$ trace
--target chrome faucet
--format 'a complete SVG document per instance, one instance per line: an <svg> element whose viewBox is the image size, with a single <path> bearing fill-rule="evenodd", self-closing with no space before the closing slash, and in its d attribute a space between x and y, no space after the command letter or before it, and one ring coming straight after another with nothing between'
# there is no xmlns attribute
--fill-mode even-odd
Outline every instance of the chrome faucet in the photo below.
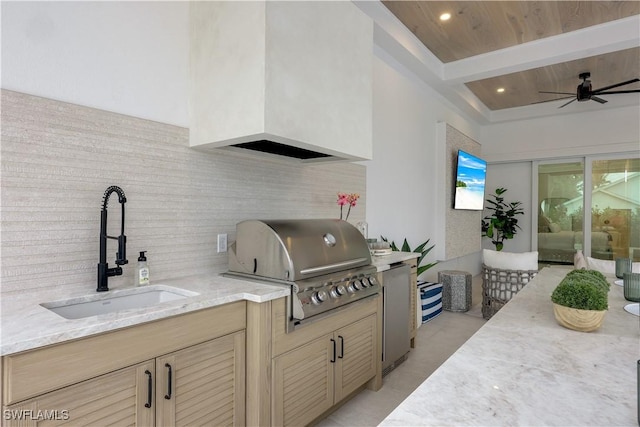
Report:
<svg viewBox="0 0 640 427"><path fill-rule="evenodd" d="M100 234L100 246L99 261L97 271L97 292L101 292L108 291L108 277L122 275L123 271L120 266L128 263L126 256L126 236L124 235L125 221L125 208L126 198L123 190L117 186L110 186L105 191L101 213ZM122 213L121 220L121 231L118 237L107 236L107 207L110 195L114 192L117 192ZM107 239L113 239L118 241L118 250L115 262L118 267L109 268L106 259L107 243Z"/></svg>

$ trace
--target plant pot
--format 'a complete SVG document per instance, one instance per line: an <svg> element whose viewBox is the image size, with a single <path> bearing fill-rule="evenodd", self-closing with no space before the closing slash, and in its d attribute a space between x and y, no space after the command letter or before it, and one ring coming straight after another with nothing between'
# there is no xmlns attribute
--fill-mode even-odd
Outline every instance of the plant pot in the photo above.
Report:
<svg viewBox="0 0 640 427"><path fill-rule="evenodd" d="M584 332L590 332L599 328L603 322L607 310L596 311L598 310L587 310L571 308L553 303L554 307L554 314L557 321L560 325L573 330Z"/></svg>

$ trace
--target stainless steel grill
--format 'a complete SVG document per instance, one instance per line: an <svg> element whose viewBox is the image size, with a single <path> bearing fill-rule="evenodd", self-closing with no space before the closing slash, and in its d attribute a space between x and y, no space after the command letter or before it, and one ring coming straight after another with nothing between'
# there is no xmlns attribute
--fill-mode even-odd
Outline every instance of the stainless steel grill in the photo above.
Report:
<svg viewBox="0 0 640 427"><path fill-rule="evenodd" d="M289 287L292 291L288 301L288 320L287 331L330 314L347 305L380 293L380 286L375 277L376 269L371 263L370 251L365 239L357 229L346 221L331 219L312 219L308 220L252 220L238 223L236 227L236 241L229 248L229 275L252 279Z"/></svg>

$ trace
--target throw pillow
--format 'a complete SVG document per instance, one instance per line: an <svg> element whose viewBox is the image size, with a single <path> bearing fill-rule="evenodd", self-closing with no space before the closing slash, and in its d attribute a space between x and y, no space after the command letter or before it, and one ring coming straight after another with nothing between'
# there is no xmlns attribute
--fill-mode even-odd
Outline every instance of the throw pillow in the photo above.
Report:
<svg viewBox="0 0 640 427"><path fill-rule="evenodd" d="M483 249L483 263L487 266L499 269L514 270L538 270L538 251L519 253L513 253Z"/></svg>
<svg viewBox="0 0 640 427"><path fill-rule="evenodd" d="M615 274L615 260L603 260L590 257L586 257L588 269L596 270L606 274ZM632 263L632 272L636 273L640 273L640 263Z"/></svg>
<svg viewBox="0 0 640 427"><path fill-rule="evenodd" d="M588 267L587 262L582 251L583 250L578 250L575 255L574 258L574 268L577 269L587 269Z"/></svg>

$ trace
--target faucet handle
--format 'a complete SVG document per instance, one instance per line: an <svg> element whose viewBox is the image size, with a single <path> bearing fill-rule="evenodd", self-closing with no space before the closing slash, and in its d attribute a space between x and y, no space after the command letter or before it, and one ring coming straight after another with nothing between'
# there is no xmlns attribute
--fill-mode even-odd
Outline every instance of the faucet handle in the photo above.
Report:
<svg viewBox="0 0 640 427"><path fill-rule="evenodd" d="M116 262L115 260L116 265L124 265L128 263L128 261L126 258L126 237L125 235L121 235L117 238L118 242L118 251L116 255Z"/></svg>

